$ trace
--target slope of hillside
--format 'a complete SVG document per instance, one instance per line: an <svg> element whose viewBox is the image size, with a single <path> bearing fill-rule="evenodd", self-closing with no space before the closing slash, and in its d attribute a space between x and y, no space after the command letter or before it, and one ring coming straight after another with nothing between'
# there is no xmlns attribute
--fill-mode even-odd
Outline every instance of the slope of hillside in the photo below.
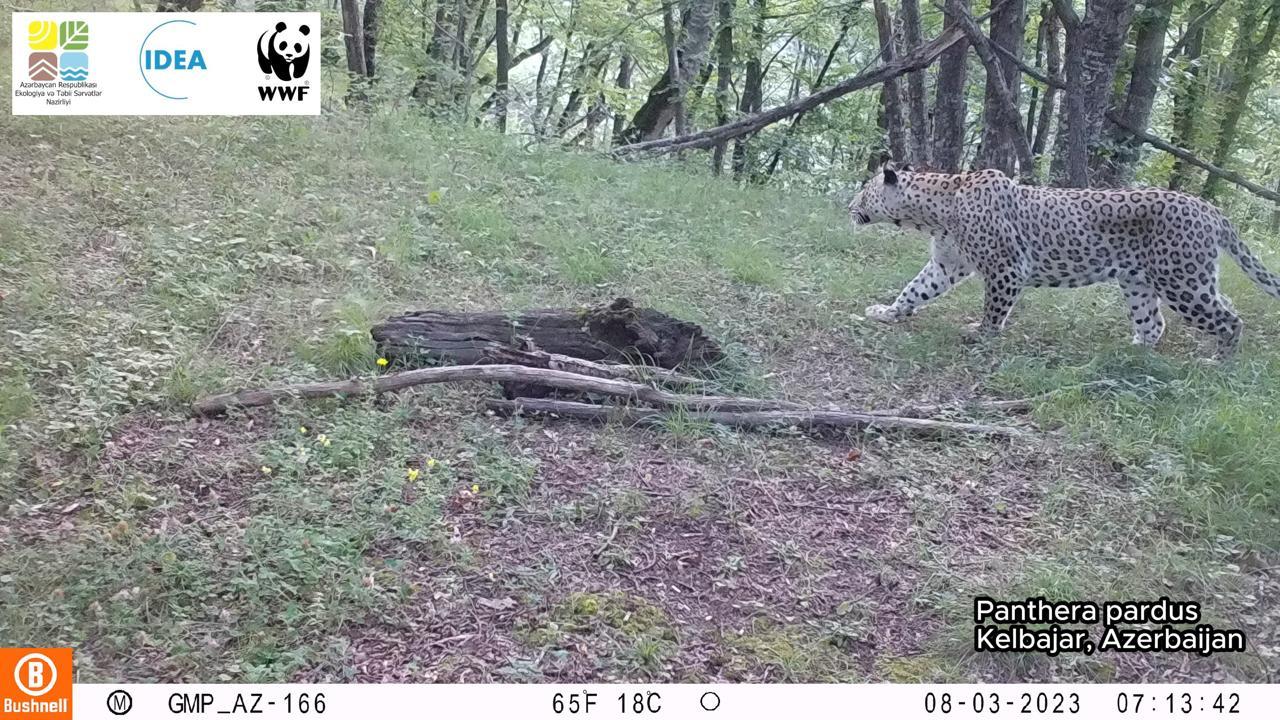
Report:
<svg viewBox="0 0 1280 720"><path fill-rule="evenodd" d="M1229 267L1226 284L1248 326L1240 360L1225 369L1195 360L1205 346L1175 320L1159 354L1131 350L1120 296L1113 288L1029 292L1005 338L982 346L960 343L962 325L979 313L980 287L970 284L903 326L889 328L860 321L863 306L890 299L926 258L926 239L890 228L850 229L838 198L807 197L707 178L696 168L613 163L400 115L336 116L310 120L177 120L10 118L0 142L0 645L75 645L83 680L515 680L1200 679L1275 677L1280 649L1280 444L1280 308ZM482 412L487 388L427 388L369 402L292 404L211 420L190 419L185 405L201 394L231 387L379 372L367 330L379 317L408 308L482 309L588 304L621 295L700 322L731 349L736 382L755 393L867 408L1061 390L1020 422L1038 430L1028 441L930 440L872 433L836 437L728 432L675 417L661 430L495 418ZM1210 621L1248 632L1251 651L1242 656L989 656L970 652L973 594L1104 600L1167 596L1204 602ZM1276 248L1252 242L1274 268Z"/></svg>

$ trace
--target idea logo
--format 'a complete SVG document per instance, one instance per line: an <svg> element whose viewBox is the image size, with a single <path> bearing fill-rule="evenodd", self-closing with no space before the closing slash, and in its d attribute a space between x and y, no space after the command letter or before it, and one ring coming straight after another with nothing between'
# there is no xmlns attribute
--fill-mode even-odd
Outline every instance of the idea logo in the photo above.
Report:
<svg viewBox="0 0 1280 720"><path fill-rule="evenodd" d="M195 78L209 70L203 51L200 47L200 38L197 24L189 20L169 20L158 25L147 34L139 50L139 69L146 85L157 94L169 100L187 100Z"/></svg>
<svg viewBox="0 0 1280 720"><path fill-rule="evenodd" d="M0 717L27 720L62 720L72 718L72 650L68 648L0 648Z"/></svg>

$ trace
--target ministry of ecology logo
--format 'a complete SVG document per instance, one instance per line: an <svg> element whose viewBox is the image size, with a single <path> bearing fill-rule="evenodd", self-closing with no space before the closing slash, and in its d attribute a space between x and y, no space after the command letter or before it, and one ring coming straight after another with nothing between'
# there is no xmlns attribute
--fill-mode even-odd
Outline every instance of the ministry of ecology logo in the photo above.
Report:
<svg viewBox="0 0 1280 720"><path fill-rule="evenodd" d="M89 57L85 51L89 45L89 23L80 20L58 21L32 21L28 27L28 44L31 51L28 61L28 76L32 81L47 82L60 80L64 82L86 82L89 76Z"/></svg>
<svg viewBox="0 0 1280 720"><path fill-rule="evenodd" d="M304 23L292 29L285 21L280 21L259 36L256 50L259 67L266 77L266 82L277 80L282 83L258 85L259 96L262 101L276 101L281 102L302 101L309 90L309 83L305 80L310 58L310 39L311 29Z"/></svg>

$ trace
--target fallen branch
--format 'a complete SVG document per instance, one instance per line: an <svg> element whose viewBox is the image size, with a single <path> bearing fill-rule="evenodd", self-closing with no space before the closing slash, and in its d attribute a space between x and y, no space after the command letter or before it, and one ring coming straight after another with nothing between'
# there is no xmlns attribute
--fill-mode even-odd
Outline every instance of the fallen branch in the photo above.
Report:
<svg viewBox="0 0 1280 720"><path fill-rule="evenodd" d="M508 364L565 371L587 376L627 380L644 383L652 383L688 389L709 389L715 386L714 382L654 366L646 366L612 363L598 363L563 354L518 349L495 343L482 351L484 356L496 364Z"/></svg>
<svg viewBox="0 0 1280 720"><path fill-rule="evenodd" d="M206 397L193 404L194 412L203 415L219 414L233 407L253 407L269 405L284 399L347 398L394 392L418 385L465 381L514 382L621 398L667 408L698 410L753 411L762 410L802 410L805 406L792 402L728 396L680 394L625 380L588 376L566 371L507 364L465 365L425 368L389 373L371 379L355 378L342 381L307 383L225 393Z"/></svg>
<svg viewBox="0 0 1280 720"><path fill-rule="evenodd" d="M857 412L826 410L778 410L732 411L704 410L687 413L687 418L740 428L777 427L865 429L871 427L927 434L953 433L1008 437L1026 436L1026 431L1014 427L905 417ZM519 398L514 400L491 399L486 405L496 412L511 413L550 414L597 422L618 421L649 425L661 424L669 418L669 412L657 409L626 406L604 406L586 403L557 400Z"/></svg>

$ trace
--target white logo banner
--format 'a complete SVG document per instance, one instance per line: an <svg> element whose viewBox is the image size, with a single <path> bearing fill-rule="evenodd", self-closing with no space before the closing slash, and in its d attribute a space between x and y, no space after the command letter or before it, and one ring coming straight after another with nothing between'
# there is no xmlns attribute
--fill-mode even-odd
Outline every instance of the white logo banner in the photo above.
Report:
<svg viewBox="0 0 1280 720"><path fill-rule="evenodd" d="M320 111L320 13L59 13L19 12L12 15L12 112L16 115L318 115Z"/></svg>

